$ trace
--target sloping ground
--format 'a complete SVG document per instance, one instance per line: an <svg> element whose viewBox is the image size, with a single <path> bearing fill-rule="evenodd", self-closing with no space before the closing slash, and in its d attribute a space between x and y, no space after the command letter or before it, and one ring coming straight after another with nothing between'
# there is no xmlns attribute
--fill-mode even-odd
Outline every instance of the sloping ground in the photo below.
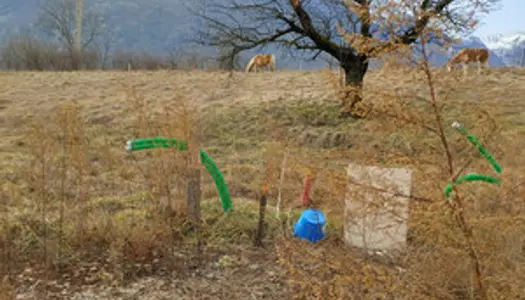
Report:
<svg viewBox="0 0 525 300"><path fill-rule="evenodd" d="M139 132L136 128L140 118L159 119L165 112L166 107L177 108L182 100L198 103L202 110L203 145L217 162L223 164L238 164L243 157L252 162L260 162L262 146L266 141L286 140L291 145L310 149L325 158L318 158L323 165L326 160L325 149L340 159L355 160L365 152L373 156L382 155L404 143L413 147L425 147L421 140L403 130L392 133L392 127L382 128L382 118L369 121L338 118L338 100L328 73L323 71L307 72L296 71L252 74L218 72L169 72L153 72L7 73L0 73L0 159L0 168L5 172L15 169L17 164L23 160L22 153L28 149L23 136L32 120L52 120L59 105L71 100L77 101L89 126L99 132L97 141L106 137L104 143L110 143L116 155L123 155L120 146ZM439 83L436 88L442 103L449 106L446 110L446 124L458 120L471 128L477 126L474 110L483 109L489 112L503 130L503 135L515 143L514 135L525 133L525 104L523 100L525 71L518 69L494 69L485 77L471 75L470 79L460 80L445 73L436 73ZM368 103L396 102L407 101L406 110L428 98L428 89L422 82L422 76L394 70L381 73L371 73L366 77L365 90ZM131 87L136 92L135 97L129 95ZM510 152L517 147L506 144ZM340 161L337 168L345 165L345 161Z"/></svg>
<svg viewBox="0 0 525 300"><path fill-rule="evenodd" d="M232 77L228 72L207 72L161 71L157 72L105 72L55 73L7 72L1 73L0 105L2 130L13 128L27 118L52 112L59 104L69 100L75 100L85 107L92 120L99 116L120 115L114 122L122 122L126 117L124 110L127 88L131 86L143 94L147 104L160 108L169 103L173 97L184 96L187 100L196 101L204 107L212 105L224 105L231 108L240 105L253 105L270 102L283 105L286 103L298 101L305 102L334 100L334 91L327 85L328 73L321 71L304 72L292 71L252 74L234 73ZM464 89L455 91L451 98L461 95L466 100L495 103L505 106L516 104L525 87L519 84L525 75L525 71L518 69L493 69L490 75L484 78L474 77ZM414 91L421 90L420 83L400 72L386 72L383 77L371 72L366 79L366 87L371 93L378 90L389 91L410 88ZM456 82L456 78L450 77L450 83ZM471 88L478 85L478 89Z"/></svg>
<svg viewBox="0 0 525 300"><path fill-rule="evenodd" d="M271 73L248 74L236 73L232 76L225 72L178 72L160 72L131 72L32 73L28 72L12 73L8 72L0 73L0 131L3 138L0 145L5 152L11 149L11 139L16 137L33 118L38 117L50 118L60 104L74 99L82 106L88 121L94 125L128 126L134 116L127 92L131 86L143 98L148 109L160 111L178 98L193 101L208 109L209 122L224 121L222 126L233 125L241 131L250 125L265 126L263 117L272 115L275 122L290 129L322 127L326 129L339 126L361 130L364 122L337 120L335 89L330 88L327 73L322 71L304 72L294 71ZM472 78L461 86L456 78L450 77L437 91L454 101L481 103L486 106L494 106L494 113L507 114L519 125L523 106L522 96L525 88L521 83L525 75L520 69L494 69L489 76ZM428 91L421 83L421 78L415 78L401 72L390 71L383 74L370 73L365 81L367 92L372 95L368 101L378 101L377 92L397 94L403 96L428 98ZM237 115L244 123L228 122L220 117ZM253 119L239 117L239 112L250 115ZM315 106L316 102L324 105Z"/></svg>
<svg viewBox="0 0 525 300"><path fill-rule="evenodd" d="M203 145L229 177L229 183L235 196L241 194L253 199L264 177L269 142L281 141L289 146L290 158L297 174L287 175L282 203L289 207L297 206L298 193L306 166L317 167L321 178L318 184L318 198L327 204L326 212L333 221L340 213L346 182L334 183L327 179L329 171L344 176L344 167L349 161L362 160L370 163L393 164L407 164L407 159L399 159L401 151L407 158L427 152L429 138L403 124L397 128L384 126L388 118L371 118L367 120L338 119L338 101L325 72L285 72L250 74L218 72L158 72L134 73L96 72L66 73L0 73L0 180L3 190L26 196L30 188L20 174L28 164L29 150L37 144L24 136L33 120L53 123L59 105L74 99L80 104L90 134L90 181L96 188L96 197L123 197L141 191L135 178L129 179L127 167L138 165L136 156L131 157L123 151L126 140L137 134L141 115L147 119L161 119L166 106L178 108L181 100L194 101L202 108ZM272 248L256 251L246 246L219 251L209 250L210 259L198 271L185 264L184 276L159 275L162 279L142 279L125 287L100 284L71 296L75 289L56 288L56 298L64 289L71 299L131 299L139 295L140 299L212 299L287 299L284 279L276 275L279 271ZM478 116L474 108L487 109L502 130L500 141L491 142L505 168L524 175L525 160L520 154L525 126L525 84L525 71L518 69L492 69L488 76L460 80L437 71L437 93L452 109L446 110L446 124L458 119L478 134L485 130L477 128ZM428 98L428 88L421 83L423 77L392 70L384 74L370 73L365 84L367 102L378 104L390 101L412 101L407 110ZM270 205L275 205L277 178L274 173L269 180L273 180ZM34 275L25 288L40 286ZM214 189L206 186L204 195L216 196ZM221 269L220 261L238 262ZM463 150L465 144L460 144L453 150L456 155ZM31 297L31 291L21 289L17 292ZM137 92L134 98L130 93L130 86ZM234 197L235 206L244 201ZM148 155L140 155L146 161Z"/></svg>
<svg viewBox="0 0 525 300"><path fill-rule="evenodd" d="M139 129L144 119L166 122L162 117L167 107L177 109L184 101L195 102L201 108L202 144L224 172L234 195L253 198L264 177L264 156L268 149L268 142L279 142L281 146L271 146L281 153L274 156L272 181L273 199L277 193L278 169L282 159L282 145L287 144L296 173L287 176L288 189L283 188L283 200L295 205L299 186L306 167L317 168L321 178L330 172L343 179L347 162L396 165L419 164L409 160L437 149L435 138L402 122L396 125L390 115L366 120L340 119L338 115L339 103L334 85L335 74L323 71L308 72L290 71L271 73L251 73L159 71L155 72L120 72L38 73L34 72L0 73L0 172L13 183L20 184L18 172L28 157L28 150L32 147L24 136L33 120L53 123L58 106L74 99L82 108L82 115L92 136L90 143L95 178L100 196L118 196L123 192L114 188L122 184L120 178L129 158L123 149L126 141L133 137L145 137ZM479 112L484 110L490 114L501 130L500 136L490 136L492 149L502 164L520 174L525 164L525 159L519 155L525 130L524 69L492 68L487 76L476 76L472 70L469 79L462 79L439 70L435 72L436 88L440 101L444 104L445 124L458 120L483 139L490 131ZM365 87L366 102L380 106L384 103L405 103L398 109L385 109L389 113L407 115L419 122L433 124L433 117L424 115L432 110L420 105L429 99L428 89L421 74L412 74L403 70L388 70L380 73L371 72L366 76ZM317 187L326 186L328 190L317 189L324 198L338 199L338 206L334 210L339 213L345 188L342 181L336 183L319 181ZM453 155L464 153L465 142L452 146ZM463 140L447 125L446 131L456 143ZM204 190L205 195L215 196L215 188L211 186ZM178 137L171 128L168 134ZM211 177L204 177L204 181L211 182ZM136 95L129 94L132 88ZM178 117L168 116L173 121Z"/></svg>

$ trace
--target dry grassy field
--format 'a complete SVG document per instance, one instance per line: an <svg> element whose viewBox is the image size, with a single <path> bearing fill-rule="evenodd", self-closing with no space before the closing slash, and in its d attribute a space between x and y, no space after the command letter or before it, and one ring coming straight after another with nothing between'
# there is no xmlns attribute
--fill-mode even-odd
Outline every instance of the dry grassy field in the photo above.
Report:
<svg viewBox="0 0 525 300"><path fill-rule="evenodd" d="M0 72L0 193L1 209L0 249L4 291L4 298L31 299L292 299L292 294L302 299L476 299L473 260L480 262L488 299L517 299L525 297L524 271L525 257L524 194L525 158L521 156L525 133L525 69L493 68L484 76L472 74L467 78L433 69L433 84L455 172L493 172L469 142L449 125L458 120L490 150L503 167L501 188L481 183L468 183L460 190L465 218L473 232L458 227L444 202L443 189L450 179L447 155L439 135L434 134L439 128L431 102L430 87L423 73L394 70L381 74L370 72L365 81L365 100L370 113L365 119L340 119L337 81L330 71L283 71L253 74L197 71L36 73L32 72ZM362 257L342 242L343 207L347 191L345 166L350 162L371 165L408 167L414 169L414 199L411 216L410 252L393 262L386 263ZM209 173L202 172L203 253L195 252L196 234L184 221L186 187L185 174L186 154L163 149L126 153L125 142L132 138L159 136L188 138L188 128L196 128L202 148L211 155L227 179L235 209L224 217ZM312 199L327 215L329 238L314 246L289 237L291 226L301 211L299 200L304 174L310 168L317 176ZM263 182L270 185L265 249L251 247L259 209L257 202ZM279 219L275 209L279 193L282 200Z"/></svg>

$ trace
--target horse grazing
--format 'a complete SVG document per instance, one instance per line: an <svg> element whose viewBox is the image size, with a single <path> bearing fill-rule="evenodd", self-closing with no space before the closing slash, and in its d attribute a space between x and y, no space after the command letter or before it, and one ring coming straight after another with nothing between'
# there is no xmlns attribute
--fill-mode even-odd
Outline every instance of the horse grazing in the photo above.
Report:
<svg viewBox="0 0 525 300"><path fill-rule="evenodd" d="M258 68L266 67L270 69L271 71L275 71L275 56L272 54L264 54L260 55L257 55L252 58L249 62L246 68L246 72L250 72L253 68L257 72Z"/></svg>
<svg viewBox="0 0 525 300"><path fill-rule="evenodd" d="M466 48L459 51L446 65L449 72L451 71L453 66L459 64L463 64L464 75L467 76L467 69L469 64L474 63L478 63L478 74L481 74L482 65L486 68L488 68L489 50L482 48Z"/></svg>

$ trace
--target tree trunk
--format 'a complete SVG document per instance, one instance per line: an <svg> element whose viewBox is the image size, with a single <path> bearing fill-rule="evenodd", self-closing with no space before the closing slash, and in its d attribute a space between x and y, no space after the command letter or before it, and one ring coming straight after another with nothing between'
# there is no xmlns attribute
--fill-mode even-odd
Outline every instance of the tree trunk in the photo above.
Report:
<svg viewBox="0 0 525 300"><path fill-rule="evenodd" d="M197 241L196 246L196 251L199 258L202 252L202 244L201 221L200 203L201 195L201 186L200 169L191 166L188 171L189 177L187 188L187 199L188 211L191 222L191 227L196 233L196 237Z"/></svg>
<svg viewBox="0 0 525 300"><path fill-rule="evenodd" d="M200 205L201 201L201 172L200 168L201 164L200 159L200 138L199 131L200 125L197 119L191 126L194 126L187 137L188 143L188 159L187 164L188 168L187 199L188 212L191 222L192 229L196 230L196 235L197 243L196 248L199 259L202 252L202 245L201 220L201 209Z"/></svg>
<svg viewBox="0 0 525 300"><path fill-rule="evenodd" d="M200 222L201 217L200 212L201 185L200 171L198 168L194 168L190 167L190 170L188 170L189 179L188 182L188 199L187 197L188 212L192 222L196 224Z"/></svg>
<svg viewBox="0 0 525 300"><path fill-rule="evenodd" d="M261 197L259 205L259 221L256 233L255 235L254 244L255 247L263 247L264 229L265 221L265 217L267 202L267 196L266 191L264 191Z"/></svg>
<svg viewBox="0 0 525 300"><path fill-rule="evenodd" d="M353 116L354 117L360 117L356 110L356 105L363 101L363 83L365 75L368 69L368 62L366 58L362 57L356 57L347 59L341 62L341 67L344 71L345 75L345 88L340 112L343 117Z"/></svg>

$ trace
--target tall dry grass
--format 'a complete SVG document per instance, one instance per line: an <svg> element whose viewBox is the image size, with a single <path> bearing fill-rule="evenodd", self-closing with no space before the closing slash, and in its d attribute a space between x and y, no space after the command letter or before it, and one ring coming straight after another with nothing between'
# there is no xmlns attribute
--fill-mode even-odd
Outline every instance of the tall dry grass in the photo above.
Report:
<svg viewBox="0 0 525 300"><path fill-rule="evenodd" d="M180 98L174 97L172 107L166 107L162 113L153 114L140 94L131 87L122 86L127 93L129 112L135 115L133 123L112 128L89 124L82 106L73 101L59 106L53 116L41 116L28 126L24 139L26 163L18 168L23 185L13 186L2 194L2 213L1 256L2 274L14 285L52 280L75 284L103 282L114 284L141 274L151 274L160 271L166 273L184 263L174 257L174 248L183 246L183 236L190 236L190 226L186 224L188 179L196 175L189 174L188 169L195 170L195 155L166 149L157 149L129 154L125 154L125 135L113 139L115 132L127 132L128 137L170 136L191 141L195 149L200 143L194 139L197 112L191 104ZM45 298L51 287L35 283L34 288ZM201 170L196 168L198 177Z"/></svg>
<svg viewBox="0 0 525 300"><path fill-rule="evenodd" d="M199 123L203 145L224 172L233 195L235 208L232 214L221 216L219 200L203 203L200 243L204 256L224 244L251 245L258 229L263 227L265 251L274 252L273 243L297 297L368 299L374 297L424 299L470 299L482 294L476 279L476 260L479 265L481 282L488 298L520 298L522 286L519 269L522 262L522 162L519 158L520 141L511 135L499 133L500 125L495 122L493 103L477 103L470 98L454 99L446 96L453 91L477 89L479 93L496 93L490 85L480 85L484 78L463 78L435 69L398 70L399 86L387 86L381 91L365 90L367 119L358 122L373 140L356 134L354 147L321 149L301 146L308 143L309 136L290 134L285 126L267 114L274 109L270 104L262 104L262 113L252 120L253 115L244 116L257 127L253 138L215 139L215 145L207 145L212 135L225 136L233 132L218 132L223 128L210 121L215 111L199 111L179 95L159 111L138 87L121 86L128 100L130 123L89 124L83 105L68 103L56 110L55 116L44 116L28 129L28 136L23 139L26 164L20 167L20 186L10 185L2 192L2 274L9 275L4 284L33 286L43 294L61 289L37 285L38 279L71 283L116 285L149 274L168 275L172 269L184 274L188 261L197 262L197 236L186 215L189 160L188 153L163 149L125 153L124 142L131 137L166 136L191 138L190 124ZM407 250L392 257L368 254L343 243L344 199L353 197L348 192L348 179L344 169L349 162L370 165L409 167L414 171L413 192L410 199L409 235ZM449 125L456 120L461 122L491 150L503 166L503 186L499 189L488 185L469 183L458 186L464 221L457 221L458 206L448 207L442 189L456 174L469 172L490 173L488 165L465 139ZM304 174L311 169L317 178L313 188L313 204L327 214L329 238L316 245L292 238L292 226L302 209L299 203ZM325 122L328 129L338 108L330 104L305 104L305 108L279 103L282 109L298 109L301 116L296 122ZM245 198L258 199L265 184L269 187L265 221L259 226L257 205L242 209ZM217 196L207 172L201 172L202 199ZM338 130L319 138L321 144L337 144L343 139ZM451 174L442 140L447 139L453 167ZM444 135L440 134L435 107L441 115ZM314 115L322 115L321 121L309 119ZM461 222L466 223L473 232L466 231ZM430 94L429 81L436 93ZM239 126L237 118L230 123ZM477 257L470 256L473 248Z"/></svg>

